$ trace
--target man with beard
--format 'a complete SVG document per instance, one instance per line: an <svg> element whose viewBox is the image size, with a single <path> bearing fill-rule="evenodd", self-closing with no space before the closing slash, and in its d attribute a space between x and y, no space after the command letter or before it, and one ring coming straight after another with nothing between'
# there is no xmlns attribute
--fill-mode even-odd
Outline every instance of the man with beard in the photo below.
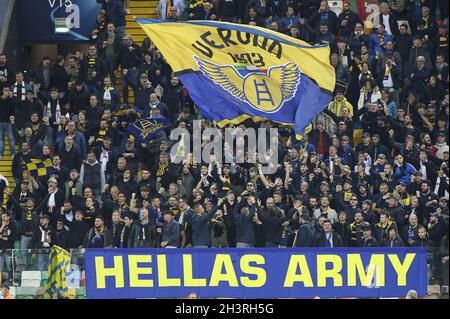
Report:
<svg viewBox="0 0 450 319"><path fill-rule="evenodd" d="M194 213L192 209L188 206L188 198L184 196L179 199L179 203L180 213L174 218L180 226L180 247L183 248L191 244L192 240L191 235L191 230L189 222L191 217Z"/></svg>
<svg viewBox="0 0 450 319"><path fill-rule="evenodd" d="M362 227L365 225L363 217L362 212L359 211L355 213L354 222L349 225L350 229L350 247L358 247L359 243L361 242L362 234Z"/></svg>
<svg viewBox="0 0 450 319"><path fill-rule="evenodd" d="M94 223L94 227L89 230L86 235L83 244L83 248L113 248L113 239L112 232L108 230L104 223L104 219L100 216L96 216Z"/></svg>
<svg viewBox="0 0 450 319"><path fill-rule="evenodd" d="M279 246L282 240L282 236L283 228L289 224L289 222L286 217L284 211L276 207L274 200L271 196L266 199L266 207L262 214L260 215L263 226L265 247L274 248Z"/></svg>

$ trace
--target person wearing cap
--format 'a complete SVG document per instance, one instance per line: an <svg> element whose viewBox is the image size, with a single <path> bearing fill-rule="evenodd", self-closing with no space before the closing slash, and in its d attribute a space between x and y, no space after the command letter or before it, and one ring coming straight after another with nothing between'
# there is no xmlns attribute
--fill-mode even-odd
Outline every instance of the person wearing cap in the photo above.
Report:
<svg viewBox="0 0 450 319"><path fill-rule="evenodd" d="M74 86L70 92L67 98L70 103L71 107L73 113L77 115L80 110L85 110L86 107L89 103L89 95L82 80L79 79L75 81Z"/></svg>
<svg viewBox="0 0 450 319"><path fill-rule="evenodd" d="M444 160L444 153L447 152L448 154L449 150L449 146L446 141L446 135L442 133L438 133L437 138L436 144L433 146L437 149L436 156L439 160Z"/></svg>
<svg viewBox="0 0 450 319"><path fill-rule="evenodd" d="M365 223L365 224L362 228L362 233L363 233L360 244L360 247L378 247L379 245L377 241L372 235L372 229L369 223Z"/></svg>

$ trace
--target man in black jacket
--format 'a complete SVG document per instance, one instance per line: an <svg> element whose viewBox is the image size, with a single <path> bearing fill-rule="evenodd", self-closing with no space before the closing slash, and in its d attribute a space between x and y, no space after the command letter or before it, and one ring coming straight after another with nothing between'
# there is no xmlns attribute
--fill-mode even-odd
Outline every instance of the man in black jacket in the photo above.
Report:
<svg viewBox="0 0 450 319"><path fill-rule="evenodd" d="M47 215L42 215L40 218L39 225L34 230L32 238L30 244L29 249L37 249L37 252L34 252L33 256L35 259L37 254L38 261L38 270L42 271L47 268L48 262L49 248L54 244L53 231L50 225L50 217Z"/></svg>
<svg viewBox="0 0 450 319"><path fill-rule="evenodd" d="M154 93L156 91L155 90L152 84L149 80L147 74L143 73L140 76L139 80L140 82L138 87L136 91L135 92L135 103L134 103L137 107L143 111L143 117L148 117L149 115L149 102L150 94Z"/></svg>
<svg viewBox="0 0 450 319"><path fill-rule="evenodd" d="M283 227L288 226L289 222L286 217L284 211L276 207L275 208L274 199L270 197L266 199L266 208L261 215L261 221L263 226L264 234L265 247L272 247L270 248L278 247L281 242L282 237Z"/></svg>
<svg viewBox="0 0 450 319"><path fill-rule="evenodd" d="M89 230L89 226L87 222L83 220L83 212L80 210L76 210L75 213L75 220L70 226L69 236L70 240L70 248L81 248L83 244L84 239L86 235Z"/></svg>
<svg viewBox="0 0 450 319"><path fill-rule="evenodd" d="M87 91L92 94L98 94L101 86L102 85L102 81L106 71L106 67L104 61L97 53L97 49L94 45L89 46L89 50L88 54L80 64L80 80L84 82L86 86Z"/></svg>
<svg viewBox="0 0 450 319"><path fill-rule="evenodd" d="M121 66L121 77L123 94L123 98L124 104L128 104L128 89L129 85L135 92L137 90L138 84L137 82L138 68L141 62L141 48L137 44L133 42L133 39L131 35L128 35L123 38L124 42L119 51L116 60L116 66Z"/></svg>
<svg viewBox="0 0 450 319"><path fill-rule="evenodd" d="M343 241L340 235L339 235L332 230L332 225L331 221L327 220L326 219L323 223L323 231L317 234L315 240L315 246L318 247L331 247L329 248L338 247L342 247L343 245Z"/></svg>
<svg viewBox="0 0 450 319"><path fill-rule="evenodd" d="M392 228L389 230L388 237L383 240L382 246L385 247L403 247L404 245L402 240L398 234L397 230L394 228Z"/></svg>
<svg viewBox="0 0 450 319"><path fill-rule="evenodd" d="M247 199L247 203L240 203L242 197L238 197L238 203L234 207L233 212L234 222L236 226L236 248L248 248L252 247L255 243L254 225L256 209L255 205L255 197L250 195Z"/></svg>
<svg viewBox="0 0 450 319"><path fill-rule="evenodd" d="M0 272L5 271L3 270L11 271L11 255L4 250L14 249L14 243L17 237L18 228L15 222L11 218L8 212L7 213L4 209L1 214L0 227Z"/></svg>
<svg viewBox="0 0 450 319"><path fill-rule="evenodd" d="M337 222L333 224L333 228L334 232L341 236L343 240L343 246L345 247L349 247L350 245L350 241L351 233L348 220L348 216L346 212L341 210L338 214L338 220Z"/></svg>
<svg viewBox="0 0 450 319"><path fill-rule="evenodd" d="M363 235L361 239L360 246L363 247L378 247L379 245L375 238L372 235L372 230L371 226L367 223L364 223L366 224L362 227Z"/></svg>
<svg viewBox="0 0 450 319"><path fill-rule="evenodd" d="M158 237L155 225L151 219L149 219L149 213L147 209L143 208L140 210L139 219L133 224L129 235L128 244L128 248L154 248L158 246L157 239Z"/></svg>
<svg viewBox="0 0 450 319"><path fill-rule="evenodd" d="M7 59L5 54L0 54L0 86L2 86L5 84L13 84L14 80L14 73L12 69L8 66Z"/></svg>
<svg viewBox="0 0 450 319"><path fill-rule="evenodd" d="M309 25L318 32L321 22L324 21L328 25L328 29L332 34L336 35L338 26L338 19L335 13L330 9L328 5L328 1L322 0L320 4L319 10L313 13L312 15L308 20Z"/></svg>
<svg viewBox="0 0 450 319"><path fill-rule="evenodd" d="M15 103L12 97L12 93L9 87L5 84L4 88L3 86L2 96L0 96L0 161L3 157L4 147L4 138L5 134L7 134L11 156L15 155L15 140L11 124L11 117L14 116L14 111Z"/></svg>
<svg viewBox="0 0 450 319"><path fill-rule="evenodd" d="M175 122L179 115L183 106L184 98L182 90L182 86L179 81L178 77L173 76L170 81L170 83L166 86L164 88L163 102L167 105L169 113L169 120L173 123Z"/></svg>
<svg viewBox="0 0 450 319"><path fill-rule="evenodd" d="M64 225L64 221L61 219L59 219L56 224L56 231L55 229L53 244L58 246L64 249L68 249L69 247L69 240L70 240L69 236L69 232L65 229Z"/></svg>
<svg viewBox="0 0 450 319"><path fill-rule="evenodd" d="M60 55L56 57L55 64L52 69L51 72L51 82L50 87L56 87L58 91L59 94L64 93L66 93L68 89L68 84L70 79L64 67L64 57Z"/></svg>
<svg viewBox="0 0 450 319"><path fill-rule="evenodd" d="M79 80L78 79L75 83L75 87L69 95L68 100L70 102L71 108L73 113L77 115L80 110L86 110L89 104L89 93L85 88L83 81Z"/></svg>
<svg viewBox="0 0 450 319"><path fill-rule="evenodd" d="M314 247L314 242L316 234L314 226L310 223L310 219L308 215L304 214L303 213L300 217L300 225L296 236L295 247Z"/></svg>

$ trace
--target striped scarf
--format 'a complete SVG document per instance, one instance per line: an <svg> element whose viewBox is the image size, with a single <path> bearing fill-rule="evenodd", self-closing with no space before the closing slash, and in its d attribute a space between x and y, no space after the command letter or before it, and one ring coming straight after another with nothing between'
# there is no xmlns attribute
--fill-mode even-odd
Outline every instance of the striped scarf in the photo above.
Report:
<svg viewBox="0 0 450 319"><path fill-rule="evenodd" d="M156 175L157 177L161 177L165 173L168 166L168 163L160 163L160 164L157 171Z"/></svg>
<svg viewBox="0 0 450 319"><path fill-rule="evenodd" d="M20 97L21 101L25 101L26 97L26 89L25 84L24 82L20 84L21 88L21 93ZM16 81L13 87L13 90L14 96L18 96L18 87L19 85Z"/></svg>

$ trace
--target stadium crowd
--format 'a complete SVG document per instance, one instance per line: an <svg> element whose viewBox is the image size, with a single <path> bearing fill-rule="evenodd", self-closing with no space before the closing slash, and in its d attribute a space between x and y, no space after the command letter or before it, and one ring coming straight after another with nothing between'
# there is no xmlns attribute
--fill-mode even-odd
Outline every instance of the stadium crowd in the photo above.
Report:
<svg viewBox="0 0 450 319"><path fill-rule="evenodd" d="M248 120L239 127L277 127L279 135L279 161L276 174L265 175L259 163L222 163L221 158L208 163L194 161L191 155L181 164L171 163L169 134L171 129L181 127L192 130L193 119L202 120L202 127L212 126L197 110L186 89L148 38L139 46L125 31L125 9L121 0L105 0L94 30L88 52L77 51L68 56L45 57L36 69L13 71L5 55L0 54L0 82L3 86L0 101L0 158L4 151L4 135L8 136L16 188L10 192L6 206L1 208L0 271L11 270L10 250L18 240L22 249L48 248L57 245L67 249L90 248L195 247L424 247L428 250L429 276L448 286L448 202L449 164L448 127L449 105L448 82L448 0L389 1L380 3L379 26L368 35L360 16L344 1L343 12L338 15L329 9L327 1L313 0L262 1L258 0L174 1L160 1L160 18L179 21L185 19L226 21L265 27L314 44L330 44L330 61L336 72L337 83L331 104L313 120L313 129L298 142L291 128L268 121L257 123ZM137 118L162 116L170 120L171 126L149 143L138 143L125 129ZM33 159L51 159L47 175L39 176L26 165ZM0 195L9 188L0 179ZM129 88L134 91L134 104L129 103ZM120 72L121 88L116 87L116 72ZM42 253L41 265L42 270L46 256Z"/></svg>

